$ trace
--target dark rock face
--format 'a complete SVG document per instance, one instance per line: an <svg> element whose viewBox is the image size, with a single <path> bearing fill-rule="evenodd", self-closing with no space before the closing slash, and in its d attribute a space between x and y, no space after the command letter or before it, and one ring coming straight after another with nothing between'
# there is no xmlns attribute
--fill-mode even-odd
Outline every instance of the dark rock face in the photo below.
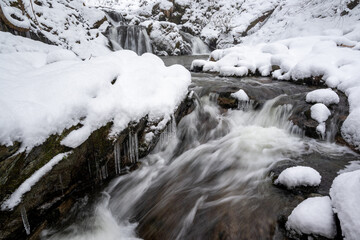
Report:
<svg viewBox="0 0 360 240"><path fill-rule="evenodd" d="M28 154L24 152L12 155L21 145L16 143L13 147L0 146L0 168L1 172L0 183L0 198L2 202L22 183L57 154L70 151L72 152L57 164L34 185L29 192L25 193L20 204L10 211L1 211L0 218L0 239L36 239L44 228L50 224L55 224L66 215L78 198L99 189L102 185L117 175L126 173L138 167L137 159L146 156L155 146L162 131L153 132L155 136L150 143L145 143L145 135L151 127L157 124L149 121L146 116L138 122L132 123L116 137L109 139L112 122L93 132L89 138L81 145L74 149L69 149L59 143L72 129L67 130L59 136L52 135L40 146L33 148ZM174 115L175 121L179 122L181 118L192 111L194 104L192 99L186 98L179 106ZM26 215L30 226L30 236L25 233L21 212Z"/></svg>
<svg viewBox="0 0 360 240"><path fill-rule="evenodd" d="M35 32L28 29L21 29L11 25L4 21L6 19L0 17L0 31L12 33L12 34L28 38L38 41L40 41L48 44L55 45L39 31L37 31ZM1 17L1 12L0 15ZM1 7L0 9L1 11Z"/></svg>

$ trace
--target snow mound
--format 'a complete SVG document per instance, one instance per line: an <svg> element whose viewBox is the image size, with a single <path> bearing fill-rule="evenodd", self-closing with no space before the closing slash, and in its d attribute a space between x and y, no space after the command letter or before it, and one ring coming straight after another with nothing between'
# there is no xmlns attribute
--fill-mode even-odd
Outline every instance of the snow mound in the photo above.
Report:
<svg viewBox="0 0 360 240"><path fill-rule="evenodd" d="M315 120L319 123L322 123L326 121L331 114L330 110L322 103L317 103L310 108L311 112L311 118Z"/></svg>
<svg viewBox="0 0 360 240"><path fill-rule="evenodd" d="M336 233L336 228L334 218L334 216L331 205L331 201L329 197L325 196L326 197L317 197L309 198L300 203L291 213L286 224L286 228L291 231L291 230L296 232L299 234L307 234L320 235L331 239L335 237Z"/></svg>
<svg viewBox="0 0 360 240"><path fill-rule="evenodd" d="M72 60L73 61L80 60L74 53L74 52L68 50L62 49L61 50L53 51L48 54L46 60L47 64L48 64L60 61Z"/></svg>
<svg viewBox="0 0 360 240"><path fill-rule="evenodd" d="M280 184L285 186L289 189L291 189L295 187L304 186L317 186L319 185L321 181L321 177L319 173L314 169L310 167L300 166L294 166L296 167L291 167L284 170L280 173L279 177L275 180L275 184Z"/></svg>
<svg viewBox="0 0 360 240"><path fill-rule="evenodd" d="M160 58L149 53L138 56L133 52L125 50L111 53L105 56L92 58L86 61L61 61L51 64L46 64L48 55L45 50L41 52L17 52L6 54L0 54L0 72L5 74L0 74L0 138L0 144L9 146L15 141L21 142L23 149L27 146L27 150L42 143L52 134L61 134L63 130L80 123L82 127L70 133L61 143L67 146L76 147L88 138L93 131L113 121L112 135L126 128L130 121L137 121L146 115L152 120L171 115L186 95L191 81L191 75L184 67L177 65L166 67Z"/></svg>
<svg viewBox="0 0 360 240"><path fill-rule="evenodd" d="M330 196L332 200L332 205L339 218L343 236L344 236L346 240L355 240L359 239L360 233L360 209L359 205L360 193L360 170L355 171L341 174L334 179L332 186L330 190Z"/></svg>
<svg viewBox="0 0 360 240"><path fill-rule="evenodd" d="M241 101L249 101L249 97L248 96L244 90L240 89L240 90L236 92L231 94L231 96Z"/></svg>
<svg viewBox="0 0 360 240"><path fill-rule="evenodd" d="M32 176L24 181L11 195L7 200L3 202L1 206L1 210L11 210L21 202L22 197L26 192L30 191L33 185L34 185L47 173L57 164L63 159L68 156L71 152L66 152L68 153L63 153L59 154L54 157L47 163L42 167L35 172Z"/></svg>
<svg viewBox="0 0 360 240"><path fill-rule="evenodd" d="M313 103L322 103L326 105L337 104L338 104L340 100L339 97L332 89L328 88L329 89L320 89L309 92L306 96L306 102Z"/></svg>

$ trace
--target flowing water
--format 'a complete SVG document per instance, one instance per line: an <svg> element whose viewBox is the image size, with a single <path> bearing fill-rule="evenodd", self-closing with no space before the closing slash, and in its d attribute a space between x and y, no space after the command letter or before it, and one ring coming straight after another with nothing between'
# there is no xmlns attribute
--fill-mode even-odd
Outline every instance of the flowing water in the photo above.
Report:
<svg viewBox="0 0 360 240"><path fill-rule="evenodd" d="M318 170L324 178L318 192L326 196L336 173L352 160L359 160L358 156L346 148L329 142L314 140L303 136L303 132L287 120L293 111L292 104L281 105L277 104L286 94L309 91L307 87L275 82L265 78L249 78L243 80L217 77L209 74L194 74L191 89L198 98L195 110L181 120L177 127L170 125L153 153L140 160L141 164L139 169L115 179L96 197L81 199L63 225L43 232L43 239L241 239L284 239L285 233L282 227L283 220L304 197L298 194L276 187L272 184L272 172L279 167L290 165L304 165L311 166ZM281 94L265 101L261 108L255 110L250 103L245 107L235 110L224 110L217 105L213 89L223 87L246 86L286 89ZM129 144L137 144L137 140L133 139ZM131 153L135 160L137 153Z"/></svg>
<svg viewBox="0 0 360 240"><path fill-rule="evenodd" d="M144 27L136 25L119 25L121 26L112 27L109 31L108 37L111 42L114 49L115 50L127 49L135 52L139 55L148 52L152 53L152 48L150 39Z"/></svg>

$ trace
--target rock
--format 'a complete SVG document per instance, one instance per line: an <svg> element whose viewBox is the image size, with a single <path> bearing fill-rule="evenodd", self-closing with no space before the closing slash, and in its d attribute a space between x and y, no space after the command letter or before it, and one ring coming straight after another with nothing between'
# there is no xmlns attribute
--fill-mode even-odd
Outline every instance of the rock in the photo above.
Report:
<svg viewBox="0 0 360 240"><path fill-rule="evenodd" d="M139 122L132 123L116 137L109 139L109 134L112 126L111 122L92 133L90 137L79 147L72 149L59 145L61 141L74 127L65 131L60 135L51 135L44 144L32 149L28 154L24 152L8 157L9 153L18 148L19 144L11 148L0 147L3 159L0 163L0 169L2 173L0 177L0 198L2 202L24 181L51 159L59 153L70 151L71 149L72 153L58 163L33 186L30 191L24 194L20 204L10 211L1 211L0 218L0 239L25 239L29 237L34 239L38 238L38 234L47 226L55 224L64 218L78 198L90 193L100 187L118 174L124 174L139 167L139 163L134 162L134 155L128 154L130 144L129 140L138 138L140 147L144 140L145 130L155 123L150 123L147 117L143 117ZM193 99L186 98L179 106L174 115L176 122L193 110ZM137 153L139 157L146 156L155 146L164 127L155 134L150 146ZM27 237L22 221L20 211L24 207L29 221L31 234ZM116 143L119 147L120 156L119 163L115 161L115 147ZM121 173L117 167L118 163L121 168ZM137 146L133 143L133 148Z"/></svg>

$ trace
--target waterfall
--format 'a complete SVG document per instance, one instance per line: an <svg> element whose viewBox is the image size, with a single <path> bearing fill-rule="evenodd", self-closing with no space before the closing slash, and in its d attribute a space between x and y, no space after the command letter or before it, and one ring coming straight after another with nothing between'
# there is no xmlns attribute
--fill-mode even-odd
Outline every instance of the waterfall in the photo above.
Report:
<svg viewBox="0 0 360 240"><path fill-rule="evenodd" d="M135 25L126 26L120 26L114 27L109 30L108 37L115 51L116 50L127 49L135 52L139 55L148 52L152 53L152 48L150 39L144 27Z"/></svg>
<svg viewBox="0 0 360 240"><path fill-rule="evenodd" d="M207 54L210 53L208 46L198 37L194 37L191 39L192 49L192 54L195 55Z"/></svg>
<svg viewBox="0 0 360 240"><path fill-rule="evenodd" d="M210 52L210 51L207 45L198 37L196 37L188 33L184 32L181 31L180 33L184 40L191 44L192 54L194 55L209 54Z"/></svg>
<svg viewBox="0 0 360 240"><path fill-rule="evenodd" d="M280 105L282 95L267 101L260 108L254 109L251 101L239 105L239 109L223 111L216 103L217 93L210 93L200 98L195 110L183 118L176 127L174 115L170 119L160 138L157 147L152 153L140 160L142 164L137 170L118 177L109 184L90 216L85 218L80 213L78 221L60 232L56 230L49 239L101 239L136 238L136 234L142 230L146 239L205 239L209 236L218 236L218 232L212 233L229 221L233 229L230 233L239 233L252 239L266 239L273 235L273 230L276 226L278 217L284 207L289 207L289 201L294 198L283 193L285 191L272 186L270 172L277 163L302 161L313 159L318 165L320 154L315 150L323 148L334 153L322 156L326 159L338 159L343 148L338 148L334 145L328 145L306 138L302 138L302 132L289 121L294 107L290 104ZM127 140L122 147L131 162L137 161L138 135L130 132ZM116 142L114 151L116 163L120 153L120 147ZM248 227L256 224L264 231L260 234L257 228ZM313 150L315 155L309 155Z"/></svg>

